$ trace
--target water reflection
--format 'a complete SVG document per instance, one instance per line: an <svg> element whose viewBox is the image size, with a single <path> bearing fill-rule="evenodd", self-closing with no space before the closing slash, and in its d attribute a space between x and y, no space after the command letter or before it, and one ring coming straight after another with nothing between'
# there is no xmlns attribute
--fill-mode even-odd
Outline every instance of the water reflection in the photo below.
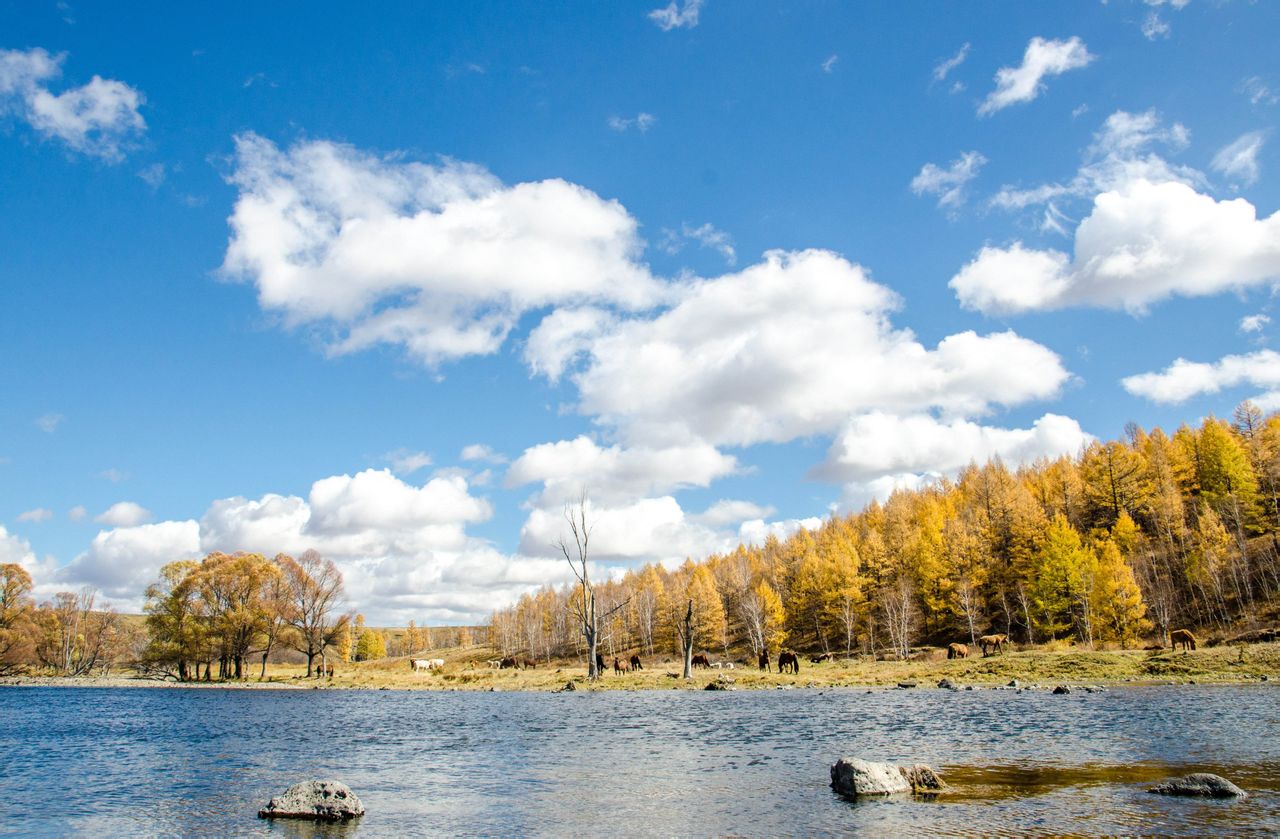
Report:
<svg viewBox="0 0 1280 839"><path fill-rule="evenodd" d="M671 691L561 694L0 689L0 783L9 801L0 832L27 835L249 835L303 837L413 834L514 835L811 835L815 833L1054 834L1274 834L1280 831L1280 692L1260 687L1177 687L1052 696L1045 693L829 690L714 693ZM847 804L827 788L828 765L842 754L940 767L954 791L937 799ZM308 777L342 779L360 794L369 814L347 825L257 820L256 812L269 797ZM1144 790L1158 779L1195 770L1218 772L1251 791L1245 802L1198 802L1151 795Z"/></svg>

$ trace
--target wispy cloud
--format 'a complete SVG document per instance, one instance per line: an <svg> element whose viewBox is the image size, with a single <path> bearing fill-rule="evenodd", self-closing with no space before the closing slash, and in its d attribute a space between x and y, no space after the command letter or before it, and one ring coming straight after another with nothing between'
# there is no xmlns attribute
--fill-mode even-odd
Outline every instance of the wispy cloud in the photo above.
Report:
<svg viewBox="0 0 1280 839"><path fill-rule="evenodd" d="M731 235L714 227L711 223L705 223L699 226L694 226L684 223L679 231L663 227L663 237L657 246L667 253L673 255L682 250L686 241L693 241L703 247L719 251L729 266L736 265L736 253Z"/></svg>
<svg viewBox="0 0 1280 839"><path fill-rule="evenodd" d="M41 523L50 520L54 517L53 511L46 508L36 508L20 513L17 517L17 521L31 523Z"/></svg>
<svg viewBox="0 0 1280 839"><path fill-rule="evenodd" d="M425 452L399 449L384 454L383 459L390 463L394 472L399 475L406 476L433 464L433 459Z"/></svg>
<svg viewBox="0 0 1280 839"><path fill-rule="evenodd" d="M138 90L122 82L94 75L88 84L53 94L48 84L61 75L65 54L52 55L43 49L36 48L26 51L0 50L0 112L9 111L16 114L42 135L60 140L73 150L111 162L118 162L133 139L146 129L145 121L138 111L145 99Z"/></svg>
<svg viewBox="0 0 1280 839"><path fill-rule="evenodd" d="M640 112L635 117L627 118L614 115L605 120L609 128L619 133L623 133L633 128L642 133L647 132L657 121L657 116L644 112Z"/></svg>
<svg viewBox="0 0 1280 839"><path fill-rule="evenodd" d="M945 169L933 163L926 163L911 182L911 189L917 195L929 194L938 196L938 207L954 211L966 201L965 186L978 175L981 168L987 161L984 155L976 151L970 151L964 153Z"/></svg>
<svg viewBox="0 0 1280 839"><path fill-rule="evenodd" d="M935 82L941 82L945 80L949 74L963 63L966 59L971 46L969 42L965 42L961 47L956 54L949 58L944 60L935 66L932 72L932 76Z"/></svg>
<svg viewBox="0 0 1280 839"><path fill-rule="evenodd" d="M120 470L114 468L110 468L98 473L98 477L113 483L119 483L127 479L128 475Z"/></svg>
<svg viewBox="0 0 1280 839"><path fill-rule="evenodd" d="M1272 320L1265 314L1259 313L1253 315L1245 316L1239 323L1239 331L1246 334L1257 333L1261 331Z"/></svg>
<svg viewBox="0 0 1280 839"><path fill-rule="evenodd" d="M34 423L42 432L51 433L55 432L58 428L66 419L64 415L59 413L51 412L37 418Z"/></svg>
<svg viewBox="0 0 1280 839"><path fill-rule="evenodd" d="M835 66L839 60L839 55L835 54L832 54L821 63L821 68L823 72L829 74L833 72Z"/></svg>
<svg viewBox="0 0 1280 839"><path fill-rule="evenodd" d="M699 22L699 14L705 0L684 0L682 7L677 0L673 0L667 6L650 11L647 17L664 31L670 31L677 28L695 28Z"/></svg>
<svg viewBox="0 0 1280 839"><path fill-rule="evenodd" d="M1222 148L1216 153L1211 163L1211 167L1233 181L1245 186L1255 183L1259 176L1258 156L1265 140L1265 134L1261 130L1246 133Z"/></svg>
<svg viewBox="0 0 1280 839"><path fill-rule="evenodd" d="M978 115L987 115L1013 105L1032 101L1044 90L1042 81L1045 77L1059 75L1071 70L1085 67L1096 57L1087 51L1087 47L1078 36L1065 40L1048 40L1035 36L1028 44L1021 64L1017 67L1002 67L995 73L996 87L979 106Z"/></svg>

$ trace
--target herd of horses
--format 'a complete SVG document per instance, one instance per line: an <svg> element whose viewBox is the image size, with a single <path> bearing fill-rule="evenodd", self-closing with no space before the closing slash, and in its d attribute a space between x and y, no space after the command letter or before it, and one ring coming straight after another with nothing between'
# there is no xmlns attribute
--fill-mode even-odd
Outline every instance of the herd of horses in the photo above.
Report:
<svg viewBox="0 0 1280 839"><path fill-rule="evenodd" d="M979 636L977 643L984 657L996 654L1003 654L1010 641L1005 633ZM486 662L493 669L532 669L538 665L532 659L508 656ZM800 656L793 651L783 649L777 657L777 673L799 674ZM1198 641L1188 629L1177 629L1170 632L1170 639L1173 649L1196 650ZM612 669L618 675L644 670L640 657L634 654L628 659L614 657ZM691 664L694 669L733 668L733 662L713 662L704 652L692 655ZM445 660L438 659L409 659L414 673L444 668ZM947 660L968 658L971 651L969 645L957 642L947 645ZM771 671L771 657L766 649L758 657L759 670ZM835 660L836 656L832 653L810 655L810 662L814 664ZM596 670L602 674L607 671L604 655L596 653ZM1164 649L1159 644L1150 646L1148 650Z"/></svg>

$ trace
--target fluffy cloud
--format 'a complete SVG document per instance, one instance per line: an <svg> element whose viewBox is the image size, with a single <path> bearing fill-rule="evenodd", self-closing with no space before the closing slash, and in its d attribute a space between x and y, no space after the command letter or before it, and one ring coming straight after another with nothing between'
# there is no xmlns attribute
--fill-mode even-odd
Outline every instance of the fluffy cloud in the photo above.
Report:
<svg viewBox="0 0 1280 839"><path fill-rule="evenodd" d="M1255 131L1246 133L1218 151L1211 162L1211 167L1233 181L1247 186L1256 182L1259 176L1258 155L1266 138L1264 132Z"/></svg>
<svg viewBox="0 0 1280 839"><path fill-rule="evenodd" d="M52 576L61 588L93 584L124 609L140 609L145 586L154 581L161 566L176 559L197 558L211 551L252 551L271 556L279 552L294 554L313 548L335 561L344 573L349 602L359 607L373 623L402 624L408 620L450 622L481 620L498 602L508 602L533 586L560 582L568 576L568 568L545 557L510 556L466 532L467 526L490 518L489 502L470 494L465 478L457 475L434 476L419 487L402 481L386 470L368 470L352 475L338 475L316 481L306 498L271 493L256 499L237 497L214 500L201 519L117 527L99 532L88 549ZM5 548L0 530L0 552Z"/></svg>
<svg viewBox="0 0 1280 839"><path fill-rule="evenodd" d="M1280 406L1280 354L1269 349L1242 355L1229 355L1213 363L1192 362L1180 357L1163 371L1146 373L1129 376L1122 380L1123 387L1130 393L1159 403L1176 404L1201 394L1216 393L1224 389L1246 384L1266 390L1253 400L1268 411Z"/></svg>
<svg viewBox="0 0 1280 839"><path fill-rule="evenodd" d="M963 204L966 198L964 189L966 184L975 178L988 159L975 150L964 153L944 169L932 163L926 163L912 181L911 188L916 195L932 194L938 196L938 207L953 209Z"/></svg>
<svg viewBox="0 0 1280 839"><path fill-rule="evenodd" d="M969 331L946 337L932 350L919 343L910 331L893 329L888 315L899 303L893 292L869 280L862 268L824 250L789 253L776 251L745 271L687 285L679 303L651 319L620 319L593 313L567 325L568 317L547 319L531 336L525 351L533 369L551 373L564 370L568 359L580 353L586 360L572 376L581 396L578 409L619 432L625 444L662 448L697 441L719 446L788 441L803 436L834 432L849 415L874 410L909 412L936 409L951 415L978 415L995 408L1053 396L1068 376L1058 357L1047 348L1008 332L982 336Z"/></svg>
<svg viewBox="0 0 1280 839"><path fill-rule="evenodd" d="M732 532L720 531L691 519L672 496L663 496L636 500L611 506L589 502L587 509L588 520L592 527L590 549L591 555L598 562L608 564L655 561L674 565L690 557L703 557L711 553L730 551L739 543ZM520 552L532 556L561 557L558 545L560 538L569 538L561 506L533 509L520 532Z"/></svg>
<svg viewBox="0 0 1280 839"><path fill-rule="evenodd" d="M978 107L979 115L988 115L1011 105L1033 101L1044 88L1042 81L1046 76L1059 75L1071 70L1086 67L1094 58L1079 37L1073 37L1067 40L1047 40L1036 36L1029 41L1021 64L1017 67L1002 67L995 73L996 87Z"/></svg>
<svg viewBox="0 0 1280 839"><path fill-rule="evenodd" d="M762 544L771 536L781 540L786 539L801 529L815 530L822 525L822 519L815 517L800 519L792 519L770 522L759 519L743 522L739 529L740 541L744 544Z"/></svg>
<svg viewBox="0 0 1280 839"><path fill-rule="evenodd" d="M1152 303L1174 295L1195 297L1248 288L1280 277L1280 213L1260 220L1253 205L1243 199L1218 201L1178 182L1155 183L1142 179L1096 196L1092 212L1076 229L1074 258L1055 250L1028 250L1018 242L1007 248L985 247L949 281L963 306L989 313L1008 313L1059 308L1072 305L1092 305L1140 311Z"/></svg>
<svg viewBox="0 0 1280 839"><path fill-rule="evenodd" d="M928 415L898 416L876 412L852 418L833 443L825 463L815 470L816 475L828 480L865 483L887 475L920 474L953 474L972 462L982 463L996 457L1012 465L1029 463L1039 458L1075 454L1093 439L1074 419L1047 413L1024 430L986 426L960 419L944 422Z"/></svg>
<svg viewBox="0 0 1280 839"><path fill-rule="evenodd" d="M773 507L763 506L750 501L731 499L722 499L701 513L691 517L695 521L714 527L729 524L745 523L756 520L760 521L776 512Z"/></svg>
<svg viewBox="0 0 1280 839"><path fill-rule="evenodd" d="M135 502L129 501L124 501L114 504L94 519L98 522L114 527L129 527L141 524L150 520L152 516L151 512Z"/></svg>
<svg viewBox="0 0 1280 839"><path fill-rule="evenodd" d="M673 0L667 6L649 11L648 18L664 31L670 31L677 28L693 28L698 25L700 10L705 0L684 0L682 7L678 0Z"/></svg>
<svg viewBox="0 0 1280 839"><path fill-rule="evenodd" d="M610 502L663 493L683 487L704 486L739 469L736 459L704 443L658 448L624 448L618 445L602 447L584 435L575 439L537 445L528 449L511 465L506 477L507 485L514 487L536 482L544 483L540 504L555 506L577 499L584 491L597 501Z"/></svg>
<svg viewBox="0 0 1280 839"><path fill-rule="evenodd" d="M1239 330L1243 333L1254 333L1261 332L1264 327L1270 323L1270 317L1265 314L1260 313L1243 317L1239 323Z"/></svg>
<svg viewBox="0 0 1280 839"><path fill-rule="evenodd" d="M53 94L47 84L60 76L65 54L51 55L43 49L36 48L26 51L0 50L0 113L9 112L24 120L40 134L60 140L73 150L112 162L121 160L128 143L145 130L145 122L138 110L145 100L139 91L119 81L93 76L90 83Z"/></svg>
<svg viewBox="0 0 1280 839"><path fill-rule="evenodd" d="M460 459L464 461L478 461L496 464L505 463L507 459L503 454L494 451L488 444L469 444L461 450Z"/></svg>
<svg viewBox="0 0 1280 839"><path fill-rule="evenodd" d="M120 608L127 611L141 611L144 589L156 579L161 566L177 560L197 558L200 554L200 536L198 522L188 520L119 527L98 533L87 550L58 572L58 581L63 587L89 585L98 589Z"/></svg>
<svg viewBox="0 0 1280 839"><path fill-rule="evenodd" d="M428 365L469 355L494 353L523 312L561 303L601 303L625 309L641 309L658 302L664 289L637 260L641 246L635 221L618 202L604 200L588 190L557 179L506 186L481 167L448 161L436 166L365 154L348 146L321 141L303 142L285 151L253 133L236 138L236 164L230 180L240 191L230 220L232 235L223 265L225 275L254 282L262 307L281 314L288 325L312 324L331 331L330 351L340 354L380 344L399 345Z"/></svg>

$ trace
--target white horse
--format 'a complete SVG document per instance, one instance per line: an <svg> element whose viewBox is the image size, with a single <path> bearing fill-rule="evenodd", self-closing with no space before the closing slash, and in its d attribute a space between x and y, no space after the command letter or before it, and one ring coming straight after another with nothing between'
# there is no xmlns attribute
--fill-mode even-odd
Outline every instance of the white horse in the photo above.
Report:
<svg viewBox="0 0 1280 839"><path fill-rule="evenodd" d="M431 669L431 660L423 659L411 659L411 665L414 672L426 671Z"/></svg>

